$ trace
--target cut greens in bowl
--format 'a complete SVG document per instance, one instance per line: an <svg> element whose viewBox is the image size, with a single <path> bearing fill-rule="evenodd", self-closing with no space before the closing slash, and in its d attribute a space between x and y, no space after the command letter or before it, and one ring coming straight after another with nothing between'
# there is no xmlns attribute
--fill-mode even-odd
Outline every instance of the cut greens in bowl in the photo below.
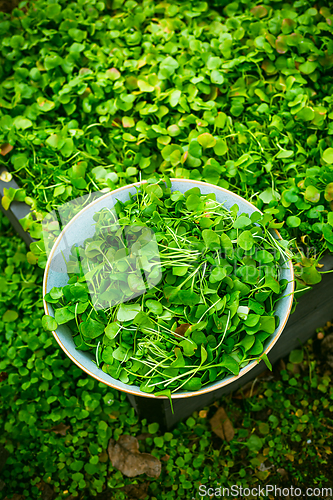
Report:
<svg viewBox="0 0 333 500"><path fill-rule="evenodd" d="M55 243L49 256L44 278L45 327L54 331L57 341L76 364L99 380L126 392L144 396L186 397L217 389L245 373L262 358L269 366L267 354L280 335L290 313L293 289L293 274L287 242L269 227L267 218L248 202L228 191L213 185L194 181L161 179L156 178L106 194L86 207L67 224ZM63 265L51 266L52 262L61 253L63 257Z"/></svg>

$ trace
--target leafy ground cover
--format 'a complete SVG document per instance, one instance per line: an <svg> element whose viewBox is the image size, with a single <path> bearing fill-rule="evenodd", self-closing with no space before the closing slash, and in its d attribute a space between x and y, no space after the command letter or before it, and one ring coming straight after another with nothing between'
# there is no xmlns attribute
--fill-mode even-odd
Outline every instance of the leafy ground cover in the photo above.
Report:
<svg viewBox="0 0 333 500"><path fill-rule="evenodd" d="M322 252L333 249L332 218L333 185L332 66L333 62L332 15L326 3L297 0L293 3L215 1L216 11L205 2L175 1L170 2L100 1L88 0L51 2L39 0L33 3L23 2L9 14L0 13L0 129L1 161L22 185L19 191L7 191L2 203L7 208L13 199L26 201L34 212L22 224L38 240L44 215L64 202L91 191L106 190L153 175L155 171L172 176L204 180L235 191L262 208L287 239L294 238L305 256L320 256ZM59 349L42 325L41 268L46 260L41 244L33 244L27 257L24 245L10 233L8 222L1 217L0 338L0 395L1 403L0 440L11 454L1 475L6 485L0 495L19 498L105 498L108 487L112 499L143 498L147 491L152 500L195 497L200 483L255 485L259 483L332 486L332 373L310 343L270 374L241 394L234 394L190 417L171 432L162 433L156 424L138 420L125 397L83 374ZM107 451L110 438L118 441L121 435L137 436L140 451L151 455L161 462L161 475L154 479L144 476L129 478L110 464ZM304 267L302 281L313 285L321 279L312 261L299 254ZM224 409L229 417L228 428L218 428L210 418Z"/></svg>
<svg viewBox="0 0 333 500"><path fill-rule="evenodd" d="M314 350L312 340L300 350L291 352L290 359L278 365L272 374L267 370L262 378L237 394L233 394L194 414L170 432L161 432L157 424L138 421L124 394L113 390L86 375L69 360L42 326L42 299L41 290L42 270L28 263L24 244L12 234L8 221L1 216L0 297L0 408L0 441L11 454L0 476L6 485L0 494L0 498L31 499L46 498L54 500L79 498L85 500L92 498L123 500L130 498L144 499L147 493L152 500L198 498L199 484L242 485L246 487L264 484L322 486L332 486L332 464L333 410L332 365L326 365L319 348ZM107 453L109 439L117 440L124 434L138 438L140 451L152 455L161 462L161 474L157 479L143 475L131 479L112 466ZM218 426L210 419L224 408L230 420L229 427ZM319 334L328 340L328 329Z"/></svg>
<svg viewBox="0 0 333 500"><path fill-rule="evenodd" d="M291 238L296 237L305 254L320 256L321 252L333 248L332 216L333 184L332 65L333 61L332 14L324 1L313 4L304 0L287 3L216 2L217 10L212 10L207 2L174 1L170 2L142 2L115 0L110 3L89 0L50 2L39 0L31 4L24 2L9 15L2 13L0 25L1 43L0 139L3 154L11 172L21 182L22 190L7 192L3 202L7 207L13 199L25 199L36 213L22 222L35 238L40 236L40 221L47 211L90 190L108 189L149 176L155 171L178 177L201 179L233 190L267 211L273 223ZM308 268L303 278L309 282L320 281L320 276ZM302 259L311 269L314 262Z"/></svg>

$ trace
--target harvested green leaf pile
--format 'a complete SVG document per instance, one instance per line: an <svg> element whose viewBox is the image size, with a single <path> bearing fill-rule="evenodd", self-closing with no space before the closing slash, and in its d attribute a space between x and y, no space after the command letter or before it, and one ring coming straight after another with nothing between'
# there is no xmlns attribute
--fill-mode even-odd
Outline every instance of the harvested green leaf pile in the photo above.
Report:
<svg viewBox="0 0 333 500"><path fill-rule="evenodd" d="M196 390L209 383L222 379L231 374L235 375L253 359L259 359L263 352L266 339L276 330L277 318L274 314L275 304L288 282L280 277L280 265L290 257L286 247L287 242L277 240L267 228L268 218L256 211L250 216L240 213L237 204L229 211L216 201L215 194L202 195L198 186L183 193L171 190L171 182L144 183L126 203L118 201L113 209L104 208L95 214L95 235L85 240L82 247L73 246L67 267L70 278L67 285L61 288L55 287L45 295L45 300L54 306L55 322L49 315L44 318L45 326L51 330L66 323L71 327L77 349L93 351L94 361L107 373L125 383L138 385L145 392Z"/></svg>
<svg viewBox="0 0 333 500"><path fill-rule="evenodd" d="M215 11L204 1L142 2L115 0L109 5L95 0L50 2L38 0L32 4L2 15L0 26L1 41L0 138L3 153L10 159L10 168L26 190L27 200L36 211L37 221L25 220L24 225L36 238L40 233L40 220L47 210L90 190L109 189L149 176L156 170L173 176L200 179L228 188L264 207L282 228L286 238L297 237L300 244L309 246L311 253L333 248L332 218L333 182L332 66L333 62L332 15L324 0L315 5L305 0L298 0L293 3L266 2L262 5L231 2ZM3 202L7 206L16 194L10 191Z"/></svg>

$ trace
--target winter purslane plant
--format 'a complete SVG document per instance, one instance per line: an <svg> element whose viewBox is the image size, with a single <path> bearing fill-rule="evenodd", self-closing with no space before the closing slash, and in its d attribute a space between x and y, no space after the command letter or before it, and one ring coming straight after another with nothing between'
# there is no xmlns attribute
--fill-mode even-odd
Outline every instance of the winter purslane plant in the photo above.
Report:
<svg viewBox="0 0 333 500"><path fill-rule="evenodd" d="M118 200L113 209L104 208L93 216L96 222L94 237L86 239L83 245L73 247L66 267L70 278L66 286L52 289L44 299L53 306L55 319L45 315L43 324L50 329L55 329L58 324L68 324L72 331L77 349L94 352L94 361L105 372L125 383L137 385L145 392L195 390L231 374L235 375L252 360L263 355L265 341L276 330L278 319L274 314L275 304L288 282L280 277L280 262L290 257L285 241L277 239L268 227L269 218L259 212L238 214L239 209L236 204L229 210L216 201L214 194L202 195L198 186L183 193L179 191L170 192L171 182L152 181L137 188L137 194L124 203Z"/></svg>

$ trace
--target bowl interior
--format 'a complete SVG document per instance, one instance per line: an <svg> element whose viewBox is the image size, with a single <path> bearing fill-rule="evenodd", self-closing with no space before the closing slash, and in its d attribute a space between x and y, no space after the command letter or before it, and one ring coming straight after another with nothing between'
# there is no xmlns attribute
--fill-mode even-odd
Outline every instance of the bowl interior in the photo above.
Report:
<svg viewBox="0 0 333 500"><path fill-rule="evenodd" d="M78 213L67 225L57 239L50 253L44 274L43 295L47 293L54 287L60 287L67 284L68 276L63 256L68 259L72 245L83 243L85 239L94 235L95 229L93 215L103 208L112 208L118 199L123 202L129 200L129 193L136 194L136 187L141 183L136 183L116 190L97 199ZM61 347L77 366L97 380L122 391L132 394L147 397L157 397L152 394L148 394L141 391L138 386L125 384L105 373L92 362L93 354L77 350L70 330L67 325L59 325L57 329L53 334ZM217 201L221 203L229 210L236 203L241 213L251 214L258 210L253 205L234 193L214 185L197 181L172 179L172 191L179 191L184 192L194 187L199 187L202 194L215 193ZM264 342L264 353L268 353L278 339L282 332L290 313L293 297L293 270L291 262L281 265L281 278L286 279L288 284L283 297L276 304L276 314L279 318L279 326L271 336ZM258 362L254 361L241 369L238 376L231 375L222 380L212 383L197 391L190 392L182 391L173 394L171 398L178 398L195 396L218 389L229 384L242 376L255 366ZM52 305L44 302L45 313L54 316Z"/></svg>

